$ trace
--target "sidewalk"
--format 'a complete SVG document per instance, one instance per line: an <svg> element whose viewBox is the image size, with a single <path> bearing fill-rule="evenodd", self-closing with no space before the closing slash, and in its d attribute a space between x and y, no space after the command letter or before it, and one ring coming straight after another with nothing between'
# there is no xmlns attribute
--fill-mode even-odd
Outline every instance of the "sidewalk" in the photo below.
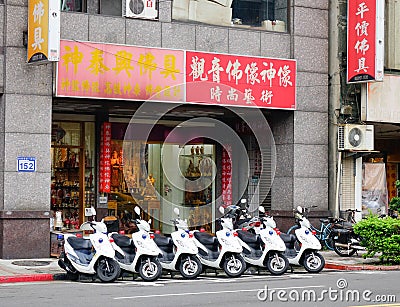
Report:
<svg viewBox="0 0 400 307"><path fill-rule="evenodd" d="M65 271L58 266L58 258L46 258L44 259L6 260L0 259L0 283L5 283L43 281L65 280L66 276ZM400 265L392 266L378 265L379 260L378 257L365 259L361 257L362 252L351 257L341 257L332 251L321 251L326 263L325 269L340 270L346 271L355 270L400 270Z"/></svg>
<svg viewBox="0 0 400 307"><path fill-rule="evenodd" d="M400 265L383 265L379 263L379 258L380 257L376 256L372 258L368 258L364 259L362 256L365 252L359 250L358 255L356 254L350 257L341 257L337 255L334 251L322 251L321 253L325 260L325 269L330 269L347 271L362 270L381 270L379 271L388 270L400 270Z"/></svg>

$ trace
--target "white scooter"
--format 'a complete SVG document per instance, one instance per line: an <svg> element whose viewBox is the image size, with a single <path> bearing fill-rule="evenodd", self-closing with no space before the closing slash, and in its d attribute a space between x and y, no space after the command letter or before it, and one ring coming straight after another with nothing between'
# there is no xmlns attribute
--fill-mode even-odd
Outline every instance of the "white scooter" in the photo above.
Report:
<svg viewBox="0 0 400 307"><path fill-rule="evenodd" d="M167 237L157 234L155 234L154 240L157 245L162 251L162 255L159 259L161 263L162 268L169 271L175 271L179 270L180 274L186 279L193 279L198 277L202 271L202 265L197 255L198 253L198 248L195 244L193 238L193 233L189 231L188 225L186 220L182 220L179 215L179 209L174 207L174 211L177 216L177 218L172 221L175 227L175 231L171 233L171 237Z"/></svg>
<svg viewBox="0 0 400 307"><path fill-rule="evenodd" d="M254 266L262 267L266 267L272 275L281 275L286 272L289 265L289 260L282 254L285 252L286 248L284 241L280 238L280 231L276 228L276 224L271 216L258 217L258 219L262 221L264 227L255 227L253 228L256 234L243 230L237 230L243 249L242 255L247 263ZM265 208L260 206L259 210L263 213L265 213Z"/></svg>
<svg viewBox="0 0 400 307"><path fill-rule="evenodd" d="M310 228L311 226L309 221L302 213L302 208L298 205L296 214L298 217L300 228L295 230L295 235L281 233L281 237L285 243L286 247L286 250L284 254L288 259L290 264L303 266L309 273L319 273L324 268L325 262L324 257L317 251L321 250L321 244Z"/></svg>
<svg viewBox="0 0 400 307"><path fill-rule="evenodd" d="M229 277L238 277L242 275L246 268L245 261L241 255L242 249L237 232L233 230L233 225L232 216L220 217L222 229L216 232L216 237L204 232L194 231L195 244L199 247L199 256L201 263L205 266L217 269L223 269ZM224 212L224 208L220 206L219 211L223 214Z"/></svg>
<svg viewBox="0 0 400 307"><path fill-rule="evenodd" d="M139 218L135 220L138 230L137 232L132 233L132 238L115 232L109 234L109 237L113 239L112 247L115 249L115 258L118 262L122 270L139 274L144 281L155 281L162 275L162 268L158 258L161 251L154 241L154 234L150 233L150 228L151 218L148 222ZM136 214L140 217L140 210L139 206L134 208Z"/></svg>
<svg viewBox="0 0 400 307"><path fill-rule="evenodd" d="M67 277L72 280L77 280L80 274L85 275L97 276L103 282L113 282L120 276L120 267L114 259L115 253L107 234L107 226L102 222L91 221L83 223L80 228L83 230L90 230L94 232L87 237L78 237L72 234L59 234L58 239L64 246L64 251L60 256L58 262L59 266L67 272ZM96 216L96 211L92 207L87 215Z"/></svg>

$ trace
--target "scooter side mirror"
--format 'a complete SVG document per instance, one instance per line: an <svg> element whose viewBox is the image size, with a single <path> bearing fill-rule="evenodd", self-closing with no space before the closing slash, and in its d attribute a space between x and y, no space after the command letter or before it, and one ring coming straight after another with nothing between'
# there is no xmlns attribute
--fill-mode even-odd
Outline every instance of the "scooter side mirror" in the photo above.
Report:
<svg viewBox="0 0 400 307"><path fill-rule="evenodd" d="M301 206L297 206L296 210L300 213L303 213L303 210Z"/></svg>
<svg viewBox="0 0 400 307"><path fill-rule="evenodd" d="M241 202L243 204L247 203L247 200L245 199L241 199L240 203Z"/></svg>
<svg viewBox="0 0 400 307"><path fill-rule="evenodd" d="M151 223L152 219L149 219L148 222L149 225L151 225Z"/></svg>
<svg viewBox="0 0 400 307"><path fill-rule="evenodd" d="M221 206L219 208L219 212L222 214L224 214L225 209Z"/></svg>
<svg viewBox="0 0 400 307"><path fill-rule="evenodd" d="M134 209L135 213L140 216L140 209L137 205Z"/></svg>
<svg viewBox="0 0 400 307"><path fill-rule="evenodd" d="M261 213L265 213L265 208L263 206L259 206L259 210Z"/></svg>
<svg viewBox="0 0 400 307"><path fill-rule="evenodd" d="M174 209L174 213L178 216L179 216L179 212L180 214L179 209L180 208L175 207Z"/></svg>

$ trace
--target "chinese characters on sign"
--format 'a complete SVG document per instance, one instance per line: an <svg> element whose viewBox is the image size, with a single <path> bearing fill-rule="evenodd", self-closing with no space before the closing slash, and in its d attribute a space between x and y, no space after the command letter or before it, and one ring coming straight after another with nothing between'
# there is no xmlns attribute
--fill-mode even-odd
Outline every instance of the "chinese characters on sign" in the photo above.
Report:
<svg viewBox="0 0 400 307"><path fill-rule="evenodd" d="M111 191L111 123L105 122L102 126L101 132L100 145L100 159L99 164L100 162L99 173L99 192L110 193Z"/></svg>
<svg viewBox="0 0 400 307"><path fill-rule="evenodd" d="M224 105L241 106L265 108L295 109L296 81L296 60L287 60L251 57L186 51L186 101L189 102Z"/></svg>
<svg viewBox="0 0 400 307"><path fill-rule="evenodd" d="M230 145L224 145L224 148L222 154L222 198L224 206L225 207L226 207L232 204L232 185L231 181L232 177L232 162L231 164L232 149Z"/></svg>
<svg viewBox="0 0 400 307"><path fill-rule="evenodd" d="M347 40L347 82L350 83L356 82L383 81L383 17L381 18L383 11L383 0L348 0L348 17Z"/></svg>
<svg viewBox="0 0 400 307"><path fill-rule="evenodd" d="M126 100L141 100L182 101L184 92L182 87L184 82L183 51L118 45L77 42L61 40L61 59L58 65L57 96L70 96L117 99Z"/></svg>
<svg viewBox="0 0 400 307"><path fill-rule="evenodd" d="M28 10L28 35L27 58L28 63L36 63L34 64L46 63L50 61L59 61L60 31L60 5L58 0L30 0Z"/></svg>
<svg viewBox="0 0 400 307"><path fill-rule="evenodd" d="M296 103L296 60L262 58L188 51L83 42L61 40L61 57L57 69L57 83L56 96L100 98L110 99L166 101L266 108L295 109Z"/></svg>

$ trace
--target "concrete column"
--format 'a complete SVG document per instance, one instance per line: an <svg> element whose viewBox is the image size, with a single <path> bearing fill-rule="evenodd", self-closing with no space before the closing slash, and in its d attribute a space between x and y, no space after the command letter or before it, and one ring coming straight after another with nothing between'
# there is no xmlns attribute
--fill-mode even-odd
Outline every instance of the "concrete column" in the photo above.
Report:
<svg viewBox="0 0 400 307"><path fill-rule="evenodd" d="M13 258L24 258L49 257L50 251L50 225L49 221L50 197L50 173L51 169L50 160L51 131L52 87L52 64L33 66L26 64L26 49L23 45L23 32L27 30L27 7L7 5L4 12L3 25L4 33L3 48L4 64L1 70L3 75L4 93L0 99L1 110L0 131L0 170L1 174L0 179L0 258L6 259ZM34 157L37 162L37 168L35 172L24 173L17 171L17 157Z"/></svg>

